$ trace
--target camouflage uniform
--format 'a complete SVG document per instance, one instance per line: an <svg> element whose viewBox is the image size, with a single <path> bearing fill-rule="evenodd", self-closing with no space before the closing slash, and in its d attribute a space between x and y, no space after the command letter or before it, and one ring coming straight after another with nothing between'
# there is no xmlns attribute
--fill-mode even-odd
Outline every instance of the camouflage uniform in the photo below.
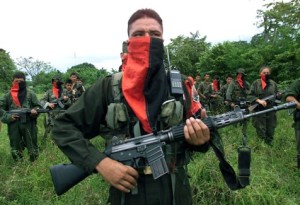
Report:
<svg viewBox="0 0 300 205"><path fill-rule="evenodd" d="M250 83L246 81L244 81L244 88L241 87L237 81L238 80L232 80L228 87L227 91L226 92L226 99L225 99L231 107L231 109L233 109L232 104L233 106L238 105L240 108L245 109L248 107L247 98L247 97L250 92ZM245 132L246 134L247 124L247 120L242 123L243 127L242 129L244 134ZM244 73L244 70L239 68L237 72Z"/></svg>
<svg viewBox="0 0 300 205"><path fill-rule="evenodd" d="M226 101L233 103L242 107L243 108L247 107L245 106L247 105L243 104L247 102L247 97L250 92L250 85L247 81L245 82L246 86L245 88L241 88L237 82L238 81L233 80L229 85L226 94ZM242 105L240 104L242 101Z"/></svg>
<svg viewBox="0 0 300 205"><path fill-rule="evenodd" d="M297 146L297 165L300 170L300 110L298 109L297 108L294 112L294 121L293 128L294 126L296 140ZM295 81L294 81L290 87L286 90L283 97L284 97L285 100L288 96L293 96L299 103L300 99L300 79L299 79Z"/></svg>
<svg viewBox="0 0 300 205"><path fill-rule="evenodd" d="M8 135L10 140L11 152L13 159L17 161L23 158L23 152L26 146L30 157L30 161L34 161L38 156L37 129L37 117L26 116L26 122L22 122L19 120L11 121L11 114L4 112L2 118L1 117L2 122L7 124L8 130ZM4 95L0 100L0 108L7 111L14 109L28 108L29 109L36 108L40 108L41 106L39 102L35 93L28 89L27 90L26 97L21 106L21 108L14 104L10 92Z"/></svg>
<svg viewBox="0 0 300 205"><path fill-rule="evenodd" d="M230 85L226 83L226 84L223 85L220 90L222 98L223 98L223 104L225 113L226 112L230 111L231 109L227 102L226 101L226 93L229 86Z"/></svg>
<svg viewBox="0 0 300 205"><path fill-rule="evenodd" d="M78 99L83 93L84 91L85 93L85 88L82 83L77 82L73 84L72 89L72 95L73 97L72 104L75 103Z"/></svg>
<svg viewBox="0 0 300 205"><path fill-rule="evenodd" d="M199 96L200 96L200 100L201 104L205 107L208 112L209 110L209 101L208 90L210 86L211 88L211 82L203 81L198 88L198 93L200 93ZM203 94L206 98L202 97Z"/></svg>
<svg viewBox="0 0 300 205"><path fill-rule="evenodd" d="M40 99L40 102L44 109L47 109L50 102L53 102L59 100L62 103L60 107L58 103L57 102L52 112L47 113L47 114L44 119L44 126L45 130L44 137L47 137L48 133L50 133L54 124L54 119L58 117L61 113L69 107L71 106L71 100L69 97L67 101L62 100L63 96L68 96L67 90L65 89L63 89L63 91L59 97L58 100L55 95L53 93L51 88L50 90L46 91L43 97L43 98Z"/></svg>
<svg viewBox="0 0 300 205"><path fill-rule="evenodd" d="M213 86L211 84L205 94L207 96L209 96L209 105L212 116L213 115L224 113L224 106L223 102L224 100L222 96L221 97L221 92L217 92L213 90Z"/></svg>
<svg viewBox="0 0 300 205"><path fill-rule="evenodd" d="M266 143L270 144L273 140L274 135L276 126L277 124L277 119L276 112L269 112L253 118L252 122L254 127L256 128L256 132L258 136L259 137L263 139ZM252 102L254 102L258 99L262 99L263 98L271 95L275 95L278 91L277 85L275 81L271 80L270 79L270 83L263 91L262 86L261 79L256 79L252 84L250 90L250 94L248 99ZM273 107L275 104L275 99L273 100L269 100L266 107L264 107L260 105L257 106L256 111L259 111L267 109Z"/></svg>

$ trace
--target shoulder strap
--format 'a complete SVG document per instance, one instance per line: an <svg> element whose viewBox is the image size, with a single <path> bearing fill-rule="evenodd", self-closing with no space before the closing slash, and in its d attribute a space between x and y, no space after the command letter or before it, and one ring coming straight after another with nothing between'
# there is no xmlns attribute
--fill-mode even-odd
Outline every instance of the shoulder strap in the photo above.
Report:
<svg viewBox="0 0 300 205"><path fill-rule="evenodd" d="M112 89L113 97L114 102L121 102L121 81L123 73L124 72L120 72L112 74Z"/></svg>
<svg viewBox="0 0 300 205"><path fill-rule="evenodd" d="M188 114L191 106L191 97L189 91L188 93L188 88L186 86L185 81L190 79L186 78L188 77L184 75L182 75L182 80L183 88L185 99L184 106L185 114L186 116L187 112Z"/></svg>
<svg viewBox="0 0 300 205"><path fill-rule="evenodd" d="M249 181L250 171L250 151L246 149L246 152L239 153L239 175L237 176L234 169L232 167L228 162L225 157L223 143L219 133L215 130L211 132L212 139L211 137L211 139L210 144L213 149L213 150L219 161L219 167L225 181L228 186L231 190L236 190L244 188L251 183ZM240 155L245 155L243 156Z"/></svg>

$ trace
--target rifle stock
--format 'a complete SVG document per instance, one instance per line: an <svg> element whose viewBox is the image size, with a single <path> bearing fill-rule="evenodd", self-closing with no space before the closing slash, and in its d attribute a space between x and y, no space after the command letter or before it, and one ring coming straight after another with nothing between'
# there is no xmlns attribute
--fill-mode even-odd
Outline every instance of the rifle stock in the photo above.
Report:
<svg viewBox="0 0 300 205"><path fill-rule="evenodd" d="M181 125L172 127L169 129L158 132L158 135L149 134L134 138L118 142L107 147L105 153L107 156L124 164L133 166L135 168L132 158L141 158L147 154L140 153L142 148L147 152L155 146L162 146L167 143L184 140L183 125L182 123ZM50 171L55 190L57 195L61 195L91 174L78 167L73 164L60 164L50 167ZM289 102L261 111L253 113L245 114L245 111L237 107L235 110L222 114L208 117L202 120L208 127L211 130L224 127L264 113L277 111L279 110L291 108L296 106L296 102ZM147 159L148 163L154 162L158 170L163 170L161 173L153 173L153 178L155 179L168 172L168 167L165 167L164 157L159 150L154 152L155 153L160 155L154 159ZM151 150L151 156L155 155ZM140 150L138 155L136 150ZM151 172L155 172L154 168Z"/></svg>
<svg viewBox="0 0 300 205"><path fill-rule="evenodd" d="M50 169L51 176L57 195L61 195L77 184L91 174L89 173L77 166L73 164L59 164L57 165L51 166Z"/></svg>

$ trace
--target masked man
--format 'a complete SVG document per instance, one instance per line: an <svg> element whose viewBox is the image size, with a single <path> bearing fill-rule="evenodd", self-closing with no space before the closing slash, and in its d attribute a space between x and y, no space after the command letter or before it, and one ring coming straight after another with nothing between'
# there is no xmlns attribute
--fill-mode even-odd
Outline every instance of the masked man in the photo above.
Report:
<svg viewBox="0 0 300 205"><path fill-rule="evenodd" d="M126 67L121 74L121 79L115 79L116 75L101 78L87 90L83 94L62 116L56 119L53 129L53 138L58 146L69 158L74 164L83 168L91 174L95 169L111 186L109 200L111 205L125 204L130 205L138 204L143 205L147 204L184 205L192 203L191 191L185 167L189 160L189 152L194 151L206 151L207 143L210 138L210 133L208 128L201 120L191 117L200 111L201 105L186 94L184 98L194 105L188 107L183 98L182 93L171 92L170 85L163 64L163 31L162 18L152 9L142 9L135 12L128 21L128 50ZM117 139L123 139L132 138L149 133L156 133L160 130L185 122L184 133L185 141L173 143L164 150L166 159L170 172L154 180L152 174L152 170L147 168L139 170L121 163L108 157L95 147L89 140L105 131L106 139L112 136ZM188 78L180 85L192 88L194 84L193 78ZM139 189L137 194L129 193L135 188Z"/></svg>
<svg viewBox="0 0 300 205"><path fill-rule="evenodd" d="M38 156L37 133L37 118L38 114L36 110L38 108L42 108L36 96L33 91L29 90L26 85L25 77L24 73L20 72L16 72L13 76L13 81L12 86L9 92L2 97L0 101L0 108L5 111L1 119L4 124L5 122L8 126L8 132L11 148L11 152L12 156L15 161L21 160L23 157L23 152L26 146L28 151L30 159L32 162L36 160ZM21 116L17 114L10 114L9 111L16 109L30 109L30 114L23 116L26 120L21 120Z"/></svg>
<svg viewBox="0 0 300 205"><path fill-rule="evenodd" d="M212 115L216 115L219 114L224 113L223 97L221 96L221 92L220 90L221 86L220 79L218 75L215 75L213 81L205 94L207 96L209 96L209 104L210 110Z"/></svg>
<svg viewBox="0 0 300 205"><path fill-rule="evenodd" d="M44 124L45 130L44 137L47 137L48 133L50 133L54 124L54 119L56 118L63 112L71 105L71 100L68 96L66 91L63 87L63 82L62 82L60 77L58 76L54 76L51 81L52 83L52 88L45 92L44 96L40 99L41 105L42 105L44 109L49 109L52 111L48 113L44 120Z"/></svg>

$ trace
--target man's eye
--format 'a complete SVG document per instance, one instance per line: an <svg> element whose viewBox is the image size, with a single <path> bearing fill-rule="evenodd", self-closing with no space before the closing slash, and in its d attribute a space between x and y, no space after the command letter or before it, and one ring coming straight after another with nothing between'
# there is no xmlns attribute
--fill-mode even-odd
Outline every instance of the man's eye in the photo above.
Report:
<svg viewBox="0 0 300 205"><path fill-rule="evenodd" d="M132 36L135 37L144 36L144 33L142 32L136 32L135 34L134 32Z"/></svg>
<svg viewBox="0 0 300 205"><path fill-rule="evenodd" d="M157 37L161 37L162 36L160 32L150 32L150 36Z"/></svg>

